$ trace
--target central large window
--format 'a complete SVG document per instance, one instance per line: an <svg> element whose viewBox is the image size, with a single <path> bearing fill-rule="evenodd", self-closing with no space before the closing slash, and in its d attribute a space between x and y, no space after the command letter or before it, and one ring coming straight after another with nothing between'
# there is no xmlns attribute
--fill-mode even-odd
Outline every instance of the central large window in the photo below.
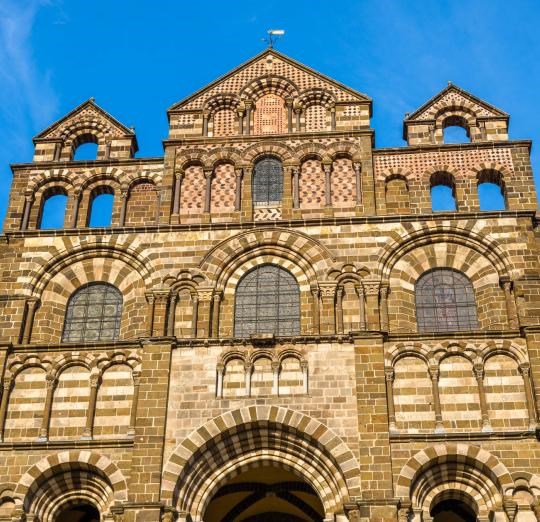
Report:
<svg viewBox="0 0 540 522"><path fill-rule="evenodd" d="M235 308L235 337L247 337L252 334L263 333L273 333L280 336L298 335L300 331L300 296L298 284L293 275L286 270L276 265L268 264L257 267L244 276L237 285Z"/></svg>
<svg viewBox="0 0 540 522"><path fill-rule="evenodd" d="M468 278L461 272L450 269L435 269L421 275L415 286L416 302L416 308L419 332L442 332L478 329L476 305L473 287Z"/></svg>
<svg viewBox="0 0 540 522"><path fill-rule="evenodd" d="M281 204L283 189L283 173L281 161L273 157L265 157L256 163L253 174L253 201L255 206L262 206L276 204Z"/></svg>

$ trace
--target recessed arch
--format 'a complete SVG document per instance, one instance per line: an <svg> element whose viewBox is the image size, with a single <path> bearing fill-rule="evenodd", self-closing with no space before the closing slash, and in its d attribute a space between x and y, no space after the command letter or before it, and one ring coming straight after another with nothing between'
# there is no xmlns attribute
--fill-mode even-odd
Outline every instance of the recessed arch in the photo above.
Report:
<svg viewBox="0 0 540 522"><path fill-rule="evenodd" d="M358 472L358 463L343 441L320 422L299 412L276 406L261 406L256 408L249 407L226 413L209 421L179 444L164 467L162 486L162 498L177 508L189 512L195 520L200 520L213 493L232 472L266 460L290 466L307 479L320 495L326 514L338 513L350 496L359 494Z"/></svg>

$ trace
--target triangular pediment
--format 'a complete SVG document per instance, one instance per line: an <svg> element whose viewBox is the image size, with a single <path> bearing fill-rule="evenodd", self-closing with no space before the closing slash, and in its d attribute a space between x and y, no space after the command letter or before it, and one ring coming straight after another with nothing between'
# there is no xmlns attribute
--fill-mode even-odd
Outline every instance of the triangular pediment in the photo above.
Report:
<svg viewBox="0 0 540 522"><path fill-rule="evenodd" d="M191 111L204 109L206 102L217 95L231 95L241 99L253 85L262 84L273 77L289 83L296 96L313 89L330 93L337 103L342 102L359 102L370 103L371 99L367 96L336 81L272 49L267 49L188 97L172 106L169 111L187 110Z"/></svg>
<svg viewBox="0 0 540 522"><path fill-rule="evenodd" d="M49 139L60 139L72 129L80 127L99 127L106 130L107 134L110 138L135 137L134 131L121 123L94 102L95 101L91 98L78 106L66 115L55 122L35 137L34 140Z"/></svg>
<svg viewBox="0 0 540 522"><path fill-rule="evenodd" d="M414 112L407 117L405 122L429 120L435 119L440 112L448 108L465 108L477 117L490 118L508 118L506 113L464 90L453 84L449 85Z"/></svg>

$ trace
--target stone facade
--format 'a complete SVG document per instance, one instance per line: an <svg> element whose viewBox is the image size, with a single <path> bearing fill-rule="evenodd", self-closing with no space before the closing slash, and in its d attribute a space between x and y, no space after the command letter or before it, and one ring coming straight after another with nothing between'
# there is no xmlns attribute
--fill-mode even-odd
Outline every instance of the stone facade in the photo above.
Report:
<svg viewBox="0 0 540 522"><path fill-rule="evenodd" d="M269 49L168 110L170 129L161 158L136 158L136 135L89 100L36 137L33 163L13 165L13 187L0 248L0 366L3 384L0 405L0 520L47 522L70 520L151 521L251 521L278 520L372 521L486 520L517 522L540 520L540 447L537 443L540 375L540 282L537 205L529 156L531 142L508 139L508 115L451 84L404 121L405 148L376 149L370 123L371 99ZM292 276L294 300L285 305L297 321L293 335L274 335L255 326L250 337L234 336L240 285L245 276L264 266L278 266ZM419 315L418 281L436 272L463 275L473 297L474 328L448 327L451 321L438 313L430 330ZM278 166L280 192L264 201L253 193L260 159L273 158ZM68 196L63 229L41 229L45 200L55 194ZM111 227L91 228L87 224L95 196L114 194ZM481 212L478 187L485 182L500 187L504 208ZM430 190L439 184L452 190L457 210L432 212ZM442 142L446 126L463 125L471 143L453 145ZM108 300L94 317L98 287L120 294L120 314ZM73 161L76 146L89 141L99 144L96 160ZM91 333L77 341L65 340L65 323L80 320ZM253 304L254 310L272 301L271 292Z"/></svg>

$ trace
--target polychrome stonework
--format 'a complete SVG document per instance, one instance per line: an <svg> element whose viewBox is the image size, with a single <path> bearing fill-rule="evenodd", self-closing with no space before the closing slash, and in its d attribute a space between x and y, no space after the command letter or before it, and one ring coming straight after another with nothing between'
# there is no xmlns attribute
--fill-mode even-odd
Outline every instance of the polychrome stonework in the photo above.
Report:
<svg viewBox="0 0 540 522"><path fill-rule="evenodd" d="M540 366L540 280L537 205L529 154L532 142L509 140L507 114L451 84L404 120L405 148L375 148L375 132L370 126L372 99L269 49L171 108L163 158L138 158L136 135L89 99L36 137L32 163L13 165L14 181L0 249L0 365L3 385L0 406L0 521L62 522L67 521L372 521L487 520L517 522L540 520L540 448L538 441ZM251 305L258 310L251 336L237 336L235 325L244 277L265 265L277 267L287 293L278 304L296 319L286 336L264 331L264 306L273 292ZM420 317L419 283L428 274L459 274L470 295L468 327L440 315ZM280 177L266 199L253 195L259 160L272 157ZM55 194L68 196L63 229L41 229L46 200ZM92 204L101 193L115 195L110 227L89 228ZM478 188L483 182L498 186L505 203L500 210L481 211ZM432 211L431 188L445 186L456 200L456 210ZM455 145L443 143L446 126L463 126L471 141ZM95 161L73 160L78 145L91 141L99 145ZM66 333L67 321L78 320L90 333ZM96 320L98 288L109 289Z"/></svg>

